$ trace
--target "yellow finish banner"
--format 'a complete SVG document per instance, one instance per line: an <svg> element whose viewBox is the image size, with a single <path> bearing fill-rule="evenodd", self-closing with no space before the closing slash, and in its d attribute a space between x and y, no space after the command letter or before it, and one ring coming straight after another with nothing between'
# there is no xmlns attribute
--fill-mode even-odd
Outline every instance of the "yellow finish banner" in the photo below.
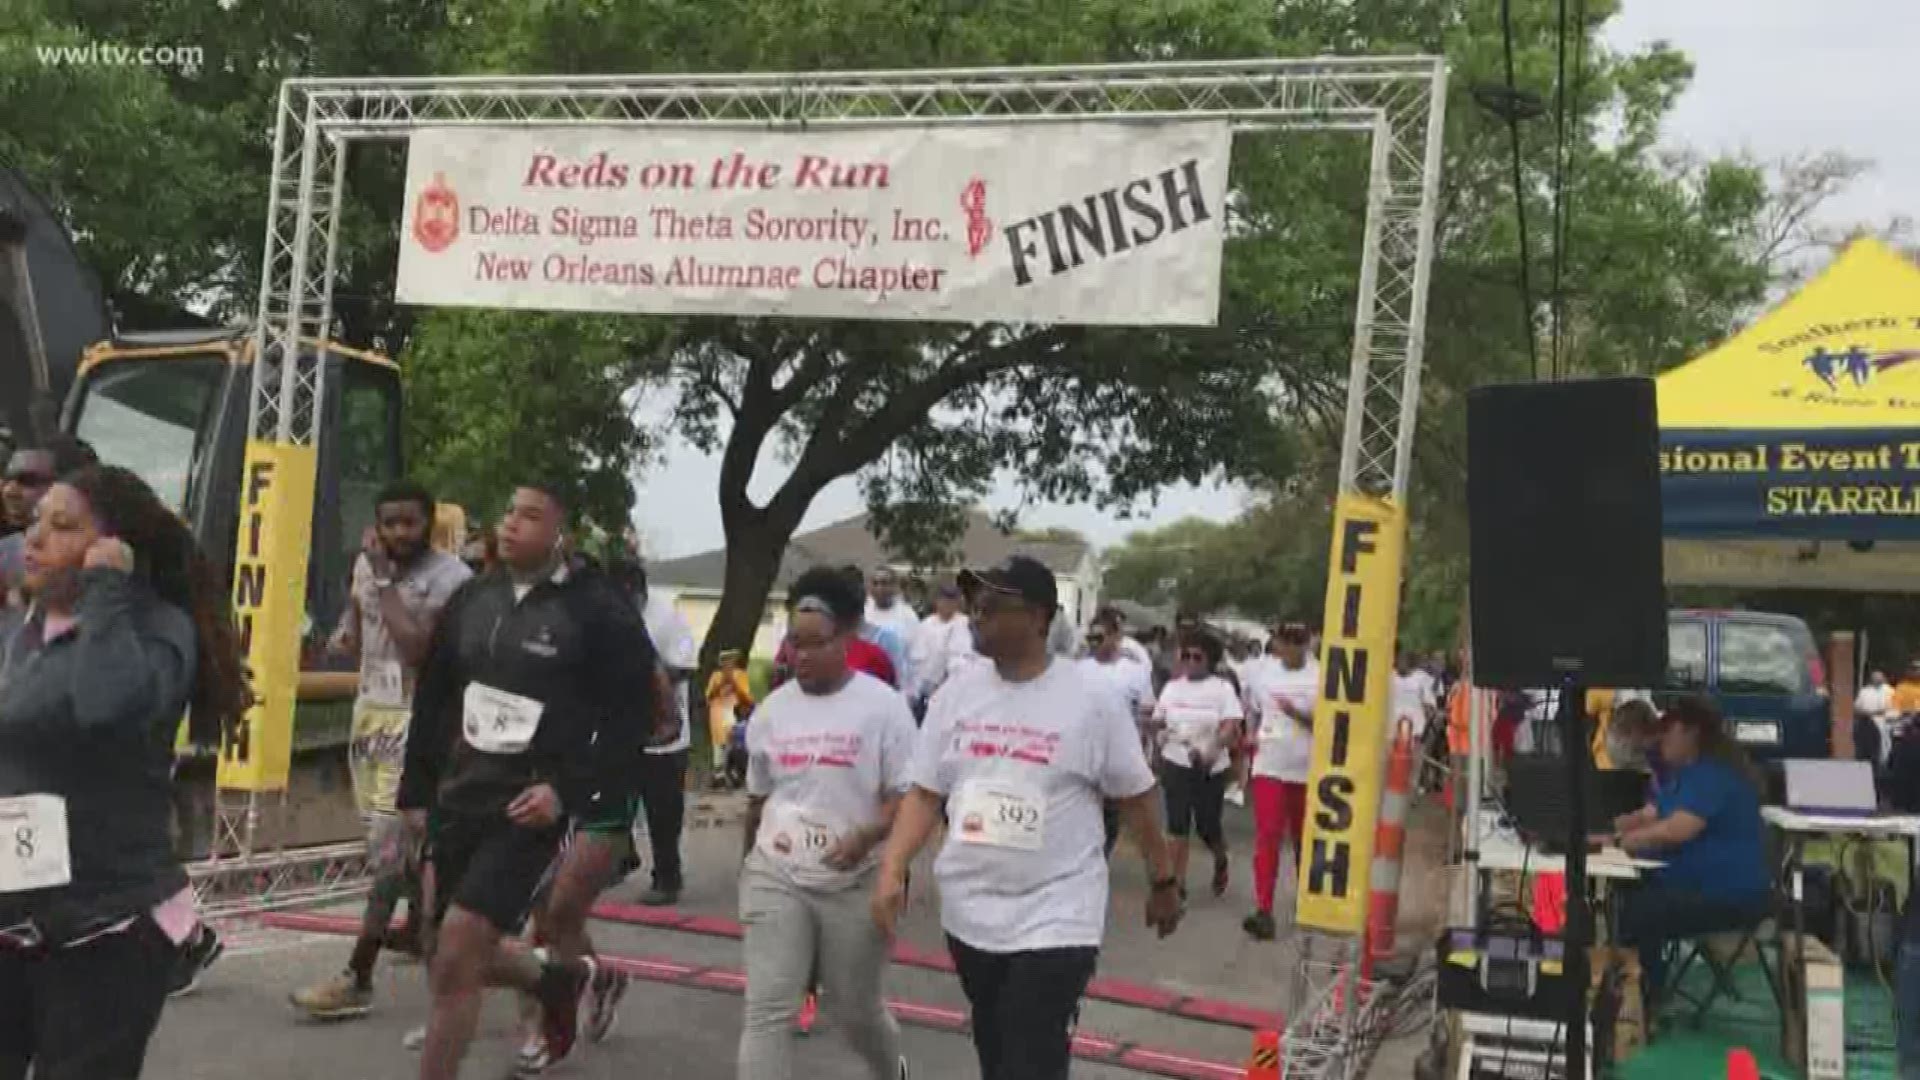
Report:
<svg viewBox="0 0 1920 1080"><path fill-rule="evenodd" d="M1297 924L1327 931L1360 934L1366 925L1371 867L1382 787L1405 536L1404 511L1390 501L1346 493L1336 502L1321 658L1323 682L1314 712L1314 740L1297 911Z"/></svg>
<svg viewBox="0 0 1920 1080"><path fill-rule="evenodd" d="M284 791L291 767L293 717L297 697L317 459L314 448L250 440L244 459L233 587L233 605L246 675L255 700L236 736L221 747L217 783L225 790Z"/></svg>

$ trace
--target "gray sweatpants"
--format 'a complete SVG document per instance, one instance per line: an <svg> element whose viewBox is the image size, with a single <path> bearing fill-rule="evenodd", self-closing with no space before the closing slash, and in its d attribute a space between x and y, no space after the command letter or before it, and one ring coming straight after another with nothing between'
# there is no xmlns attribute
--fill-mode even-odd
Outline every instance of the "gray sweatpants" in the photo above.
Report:
<svg viewBox="0 0 1920 1080"><path fill-rule="evenodd" d="M812 978L817 971L820 1007L865 1063L870 1080L895 1080L899 1056L899 1027L884 1005L883 982L889 961L888 946L869 914L873 871L843 891L821 892L797 887L772 869L757 851L747 859L740 878L740 914L745 927L744 951L747 981L744 1023L739 1047L738 1080L788 1080L792 1072L794 1024Z"/></svg>

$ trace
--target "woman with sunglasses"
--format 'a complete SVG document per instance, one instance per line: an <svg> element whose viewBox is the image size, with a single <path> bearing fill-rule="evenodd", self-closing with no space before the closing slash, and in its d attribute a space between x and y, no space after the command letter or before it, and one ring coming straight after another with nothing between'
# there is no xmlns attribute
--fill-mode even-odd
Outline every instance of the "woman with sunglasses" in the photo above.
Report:
<svg viewBox="0 0 1920 1080"><path fill-rule="evenodd" d="M91 467L52 485L39 501L27 544L25 583L35 605L0 629L0 818L10 842L0 848L0 1077L23 1077L30 1065L37 1080L121 1080L137 1077L167 994L179 946L195 929L191 895L170 839L172 745L183 712L196 743L213 744L240 718L245 695L227 598L184 524L131 471Z"/></svg>
<svg viewBox="0 0 1920 1080"><path fill-rule="evenodd" d="M845 576L829 569L804 572L790 587L788 642L793 678L762 701L747 729L747 811L740 890L741 919L745 926L746 1014L739 1046L738 1075L745 1080L786 1080L793 1071L795 1020L817 976L821 1001L860 1059L869 1080L894 1080L905 1075L897 1025L885 1007L882 989L888 962L888 942L869 915L868 900L878 865L878 852L905 791L916 728L905 698L880 680L849 666L849 646L858 640L865 598Z"/></svg>
<svg viewBox="0 0 1920 1080"><path fill-rule="evenodd" d="M1172 844L1175 875L1184 898L1190 834L1197 832L1215 858L1211 888L1216 898L1225 894L1229 875L1229 861L1222 823L1223 805L1232 748L1239 743L1239 729L1244 713L1238 691L1215 672L1221 657L1221 643L1209 634L1191 634L1181 639L1174 677L1166 684L1154 709L1154 719L1166 725L1161 754L1161 777Z"/></svg>

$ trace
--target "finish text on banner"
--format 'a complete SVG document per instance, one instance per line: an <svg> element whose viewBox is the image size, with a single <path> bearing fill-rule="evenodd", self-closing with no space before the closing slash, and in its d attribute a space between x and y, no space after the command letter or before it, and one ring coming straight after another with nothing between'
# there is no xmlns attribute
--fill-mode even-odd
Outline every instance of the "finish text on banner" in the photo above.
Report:
<svg viewBox="0 0 1920 1080"><path fill-rule="evenodd" d="M410 304L558 310L950 321L1212 326L1217 318L1231 134L1226 122L1209 120L783 131L472 127L425 130L411 136L397 297Z"/></svg>
<svg viewBox="0 0 1920 1080"><path fill-rule="evenodd" d="M316 463L314 448L250 440L244 458L241 509L236 548L233 604L246 677L254 699L235 738L221 747L217 775L218 786L229 790L278 791L286 788L291 761L293 723L298 687Z"/></svg>
<svg viewBox="0 0 1920 1080"><path fill-rule="evenodd" d="M1341 496L1336 504L1329 583L1323 624L1322 689L1314 714L1314 739L1297 915L1299 925L1359 935L1366 925L1370 873L1384 769L1385 732L1396 638L1405 524L1402 509L1388 501L1350 493Z"/></svg>

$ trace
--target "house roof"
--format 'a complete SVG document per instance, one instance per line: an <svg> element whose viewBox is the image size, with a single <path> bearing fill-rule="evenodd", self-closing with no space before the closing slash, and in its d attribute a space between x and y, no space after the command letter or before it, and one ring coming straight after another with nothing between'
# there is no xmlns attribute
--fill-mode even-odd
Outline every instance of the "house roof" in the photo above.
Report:
<svg viewBox="0 0 1920 1080"><path fill-rule="evenodd" d="M1002 531L987 513L976 509L967 512L965 531L956 546L961 558L956 567L915 568L884 547L868 528L868 516L864 513L794 537L788 544L775 578L773 590L778 595L802 571L818 565L839 566L854 564L870 570L883 565L902 570L913 569L952 570L959 566L988 567L1016 554L1033 557L1060 575L1075 573L1090 550L1085 541L1057 540L1028 540ZM648 569L649 583L679 589L719 591L724 583L725 548L656 563Z"/></svg>

